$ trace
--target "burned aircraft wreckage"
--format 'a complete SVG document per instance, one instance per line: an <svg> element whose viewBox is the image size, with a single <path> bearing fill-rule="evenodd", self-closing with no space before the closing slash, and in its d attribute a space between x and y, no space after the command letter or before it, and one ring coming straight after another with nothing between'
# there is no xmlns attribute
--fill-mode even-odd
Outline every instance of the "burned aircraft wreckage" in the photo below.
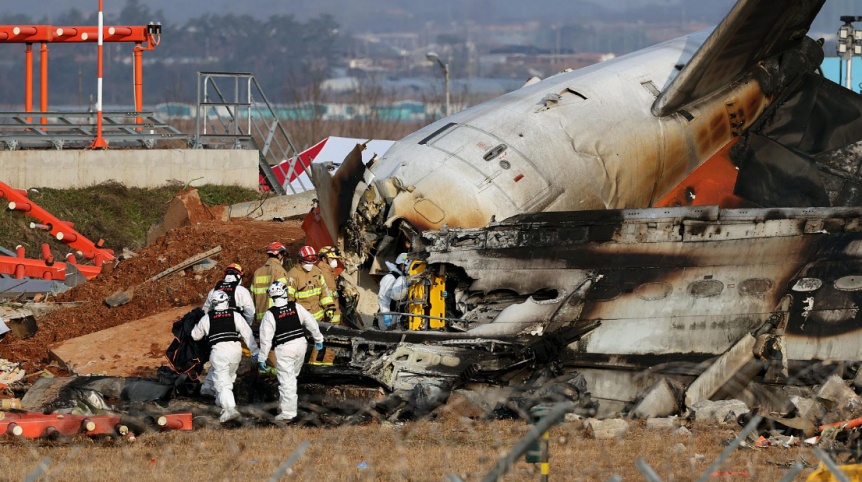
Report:
<svg viewBox="0 0 862 482"><path fill-rule="evenodd" d="M581 400L583 408L593 409L590 393L604 411L621 410L666 376L687 387L685 402L738 394L721 392L736 373L706 374L732 353L742 354L734 371L745 372L742 389L751 379L763 384L801 383L800 370L823 360L858 362L862 357L862 207L862 98L815 73L823 57L822 43L805 36L824 0L808 0L780 6L764 0L740 0L714 31L697 33L581 70L563 73L438 121L401 140L375 163L363 166L358 147L333 176L322 166L313 172L323 216L334 239L341 241L349 265L348 276L362 292L355 319L368 326L376 311L374 277L400 251L410 251L410 290L399 330L386 332L327 326L327 346L337 352L333 366L312 367L311 374L364 376L428 409L443 400L454 387L494 387L497 403L516 396L535 404L548 394Z"/></svg>

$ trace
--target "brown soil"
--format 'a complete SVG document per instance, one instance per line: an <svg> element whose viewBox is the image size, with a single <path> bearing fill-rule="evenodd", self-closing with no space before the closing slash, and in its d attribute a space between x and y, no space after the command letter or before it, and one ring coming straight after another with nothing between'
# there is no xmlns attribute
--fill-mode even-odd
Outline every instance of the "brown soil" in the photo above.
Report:
<svg viewBox="0 0 862 482"><path fill-rule="evenodd" d="M205 296L223 274L224 267L233 262L239 262L244 268L244 285L248 285L254 271L266 261L265 247L272 241L282 241L291 253L298 251L305 237L298 221L277 222L236 219L229 222L205 221L175 229L157 239L154 243L137 253L138 256L119 262L115 268L106 267L99 276L58 296L56 301L84 301L84 305L56 312L38 320L38 333L25 341L7 335L0 343L0 358L23 363L28 374L45 368L56 374L63 374L62 370L49 366L47 351L49 345L152 315L171 308L204 303ZM216 268L196 274L189 268L155 281L143 282L147 279L197 254L210 250L221 245L222 251L212 257L219 263ZM135 287L133 299L127 305L111 308L104 303L104 299L118 290Z"/></svg>

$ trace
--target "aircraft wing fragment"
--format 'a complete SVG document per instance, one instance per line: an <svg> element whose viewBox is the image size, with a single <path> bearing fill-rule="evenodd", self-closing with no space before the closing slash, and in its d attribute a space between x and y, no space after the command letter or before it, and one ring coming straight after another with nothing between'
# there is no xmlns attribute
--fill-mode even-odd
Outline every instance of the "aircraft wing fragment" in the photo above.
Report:
<svg viewBox="0 0 862 482"><path fill-rule="evenodd" d="M686 65L657 98L652 107L652 113L657 116L665 116L696 100L704 97L738 79L761 61L780 53L798 44L805 36L812 22L826 0L799 0L791 2L776 0L739 0Z"/></svg>

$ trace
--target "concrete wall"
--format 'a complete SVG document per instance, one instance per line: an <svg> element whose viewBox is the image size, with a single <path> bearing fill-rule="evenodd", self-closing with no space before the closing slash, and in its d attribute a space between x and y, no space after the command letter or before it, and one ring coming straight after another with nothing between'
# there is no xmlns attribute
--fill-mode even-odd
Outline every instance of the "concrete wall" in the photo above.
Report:
<svg viewBox="0 0 862 482"><path fill-rule="evenodd" d="M235 185L255 189L259 187L258 150L158 149L110 149L106 150L34 150L0 151L0 180L15 188L45 187L61 189L83 187L111 180L117 181L129 187L158 187L174 180L186 183L200 177L193 185L210 184Z"/></svg>

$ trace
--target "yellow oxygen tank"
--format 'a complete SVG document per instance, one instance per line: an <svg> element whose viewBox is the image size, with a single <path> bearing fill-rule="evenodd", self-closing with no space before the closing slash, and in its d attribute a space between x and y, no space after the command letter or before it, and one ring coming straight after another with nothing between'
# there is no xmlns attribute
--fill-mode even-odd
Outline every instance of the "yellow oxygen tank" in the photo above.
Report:
<svg viewBox="0 0 862 482"><path fill-rule="evenodd" d="M427 264L419 260L413 260L408 268L407 273L413 279L408 289L408 312L412 315L425 315L423 316L410 316L408 326L410 330L418 331L431 329L438 330L445 328L445 320L441 318L445 317L445 277L441 275L435 275L426 272Z"/></svg>

